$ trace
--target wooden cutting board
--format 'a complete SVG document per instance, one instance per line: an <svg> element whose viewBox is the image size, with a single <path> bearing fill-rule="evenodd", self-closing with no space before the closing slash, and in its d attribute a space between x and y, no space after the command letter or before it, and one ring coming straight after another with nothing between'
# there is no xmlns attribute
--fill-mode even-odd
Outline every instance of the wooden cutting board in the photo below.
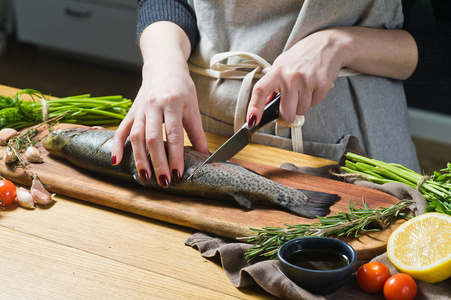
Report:
<svg viewBox="0 0 451 300"><path fill-rule="evenodd" d="M184 226L234 239L251 235L249 228L276 227L285 227L285 224L293 224L312 223L318 221L300 217L285 210L274 207L256 205L250 210L244 209L235 203L199 198L185 198L153 191L136 184L125 182L121 182L77 168L69 162L53 157L38 142L37 147L43 152L44 163L30 165L31 171L38 174L42 182L50 186L51 192L133 213L155 219ZM370 207L389 207L396 203L399 199L382 192L337 181L289 171L252 162L242 161L234 161L237 163L275 181L290 187L333 193L341 195L341 200L331 207L332 214L348 210L348 200L361 203L363 197ZM390 234L399 224L394 224L382 231L364 235L358 239L346 239L357 251L360 259L369 259L385 251L386 242ZM0 170L3 177L24 185L31 185L30 174L21 169L17 169L0 161ZM0 158L4 155L5 147L0 148ZM60 124L59 127L73 127L76 125ZM41 137L45 136L44 132Z"/></svg>

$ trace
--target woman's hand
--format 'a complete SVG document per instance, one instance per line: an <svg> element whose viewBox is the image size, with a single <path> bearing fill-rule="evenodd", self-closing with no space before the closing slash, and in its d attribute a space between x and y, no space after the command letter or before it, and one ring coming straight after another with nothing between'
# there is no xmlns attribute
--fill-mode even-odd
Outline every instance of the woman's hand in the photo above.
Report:
<svg viewBox="0 0 451 300"><path fill-rule="evenodd" d="M281 101L278 122L282 125L290 125L295 119L296 115L305 115L310 107L316 106L334 86L334 82L341 68L346 67L358 72L397 79L406 79L413 73L418 60L416 44L411 35L404 30L391 30L360 27L339 27L321 30L305 37L279 56L274 62L268 73L255 84L248 109L248 125L255 125L259 123L265 105L274 91L281 94Z"/></svg>
<svg viewBox="0 0 451 300"><path fill-rule="evenodd" d="M147 181L152 175L146 148L148 149L157 181L161 186L166 187L170 184L171 178L176 181L180 180L184 170L184 131L184 128L195 149L208 154L207 142L202 128L195 87L190 75L186 61L187 57L186 51L177 51L175 46L158 51L154 48L156 44L151 42L142 44L146 36L141 38L141 48L144 56L143 77L142 85L134 102L129 112L120 125L115 134L112 152L112 165L118 164L122 160L124 142L129 135L133 150L136 167L142 180ZM168 38L161 27L151 39L163 44L161 38ZM167 142L167 153L163 141L163 123ZM180 33L178 27L173 29ZM142 34L148 34L147 29Z"/></svg>

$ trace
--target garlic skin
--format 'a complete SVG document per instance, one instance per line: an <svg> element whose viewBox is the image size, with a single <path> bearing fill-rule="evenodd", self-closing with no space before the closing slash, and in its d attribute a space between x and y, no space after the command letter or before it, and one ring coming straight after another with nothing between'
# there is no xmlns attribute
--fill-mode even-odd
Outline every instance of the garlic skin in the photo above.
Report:
<svg viewBox="0 0 451 300"><path fill-rule="evenodd" d="M30 209L34 209L35 207L35 202L32 195L31 194L28 190L22 187L20 187L18 192L17 193L17 198L16 200L19 205L24 208Z"/></svg>
<svg viewBox="0 0 451 300"><path fill-rule="evenodd" d="M47 194L41 191L37 190L32 190L31 193L32 196L34 201L38 204L41 205L47 205L51 203L52 203L54 194Z"/></svg>
<svg viewBox="0 0 451 300"><path fill-rule="evenodd" d="M3 157L4 161L4 162L8 164L13 163L17 161L17 158L13 151L12 151L10 147L7 147Z"/></svg>
<svg viewBox="0 0 451 300"><path fill-rule="evenodd" d="M1 130L0 131L0 146L5 146L12 137L19 135L19 132L14 129L10 128L5 128Z"/></svg>
<svg viewBox="0 0 451 300"><path fill-rule="evenodd" d="M48 192L37 177L35 177L32 182L32 185L30 191L33 198L36 203L40 205L47 205L53 202L53 199L55 195Z"/></svg>
<svg viewBox="0 0 451 300"><path fill-rule="evenodd" d="M43 162L43 158L40 150L33 146L29 146L26 150L25 155L27 159L28 162L37 163L41 163Z"/></svg>

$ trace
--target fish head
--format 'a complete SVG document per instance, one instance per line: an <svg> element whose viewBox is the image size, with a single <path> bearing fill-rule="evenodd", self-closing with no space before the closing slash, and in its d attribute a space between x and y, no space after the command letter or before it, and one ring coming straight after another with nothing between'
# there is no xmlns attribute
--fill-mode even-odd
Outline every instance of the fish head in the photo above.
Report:
<svg viewBox="0 0 451 300"><path fill-rule="evenodd" d="M43 141L43 146L47 151L53 155L62 157L62 151L67 144L77 135L91 129L81 128L77 128L75 129L61 129L55 130L51 132L47 135Z"/></svg>

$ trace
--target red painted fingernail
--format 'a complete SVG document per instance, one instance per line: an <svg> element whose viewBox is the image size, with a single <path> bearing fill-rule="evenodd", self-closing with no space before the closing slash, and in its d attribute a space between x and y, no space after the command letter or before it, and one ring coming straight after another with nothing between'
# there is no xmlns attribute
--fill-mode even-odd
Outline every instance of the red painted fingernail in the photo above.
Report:
<svg viewBox="0 0 451 300"><path fill-rule="evenodd" d="M159 177L159 181L160 185L164 187L168 187L169 186L169 182L167 176L165 175L160 175Z"/></svg>
<svg viewBox="0 0 451 300"><path fill-rule="evenodd" d="M112 165L116 165L117 160L116 156L112 156Z"/></svg>
<svg viewBox="0 0 451 300"><path fill-rule="evenodd" d="M181 176L178 170L177 169L173 169L175 170L172 170L172 176L175 181L178 182L181 180Z"/></svg>
<svg viewBox="0 0 451 300"><path fill-rule="evenodd" d="M248 126L252 127L256 125L257 120L257 116L255 114L251 114L249 118L248 125Z"/></svg>
<svg viewBox="0 0 451 300"><path fill-rule="evenodd" d="M143 169L138 173L140 173L140 177L145 181L149 180L149 176L148 172L144 169Z"/></svg>

